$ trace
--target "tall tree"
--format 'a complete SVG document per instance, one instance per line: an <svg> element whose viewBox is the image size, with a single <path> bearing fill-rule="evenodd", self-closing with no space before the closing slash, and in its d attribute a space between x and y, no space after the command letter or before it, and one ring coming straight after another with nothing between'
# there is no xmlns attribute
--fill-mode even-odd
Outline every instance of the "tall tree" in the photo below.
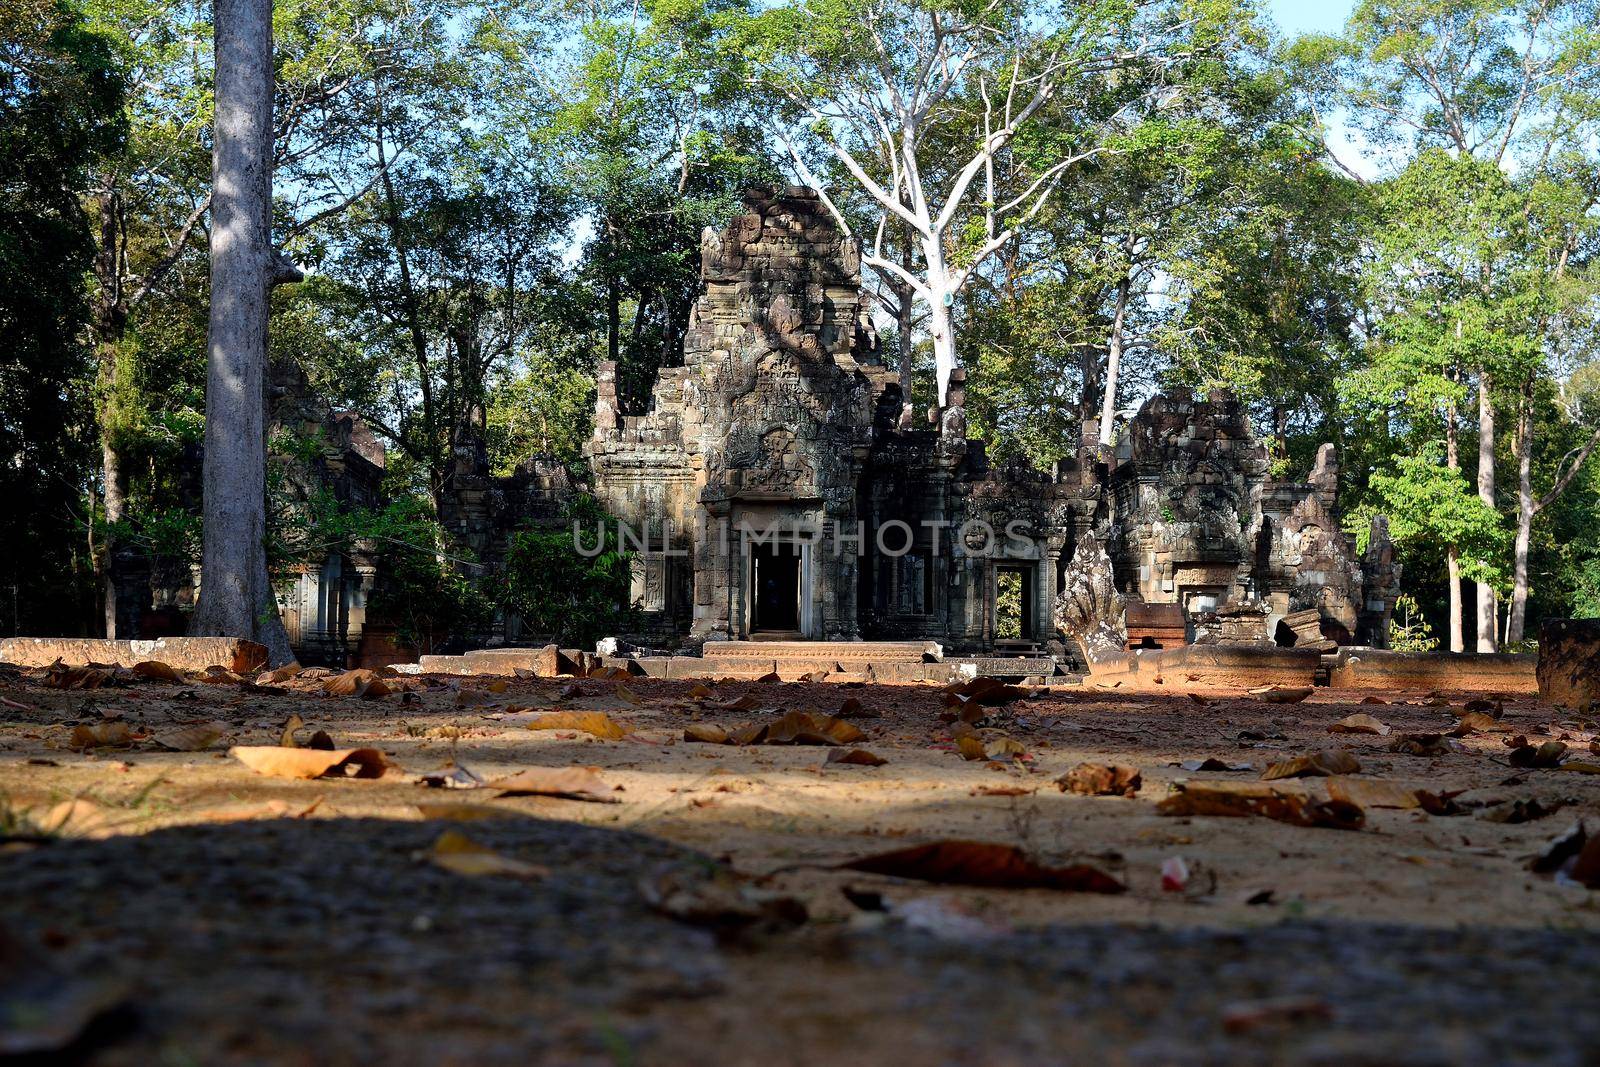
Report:
<svg viewBox="0 0 1600 1067"><path fill-rule="evenodd" d="M1538 187L1535 176L1576 155L1594 166L1594 135L1600 127L1600 46L1593 0L1363 0L1351 20L1347 39L1358 61L1350 68L1349 99L1373 142L1393 150L1443 148L1458 158L1516 174L1523 197ZM1476 492L1487 507L1496 508L1497 408L1503 396L1531 396L1530 379L1539 375L1540 359L1520 360L1516 366L1495 365L1490 348L1481 347L1462 371L1475 379L1477 426ZM1476 276L1454 275L1450 285L1465 283L1484 308L1508 296L1506 277L1481 257L1469 266ZM1487 579L1477 581L1477 649L1491 652L1498 646L1496 589ZM1519 472L1517 523L1522 564L1515 579L1514 601L1526 604L1526 542L1535 509ZM1518 282L1524 294L1550 291L1551 273L1563 270L1563 257L1555 255L1536 268L1528 257L1519 265L1535 274ZM1520 323L1499 322L1501 330L1522 331L1539 348L1546 348L1549 317L1523 306ZM1502 236L1530 224L1531 202L1526 200L1492 231ZM1535 420L1521 417L1522 400L1512 400L1517 409L1518 455L1527 453ZM1513 611L1519 638L1523 609Z"/></svg>
<svg viewBox="0 0 1600 1067"><path fill-rule="evenodd" d="M216 82L211 205L211 306L209 324L203 502L202 587L190 629L193 635L246 637L265 643L274 663L286 662L292 656L266 567L266 357L269 289L274 282L299 277L276 254L272 244L273 84L272 0L217 0L215 7Z"/></svg>

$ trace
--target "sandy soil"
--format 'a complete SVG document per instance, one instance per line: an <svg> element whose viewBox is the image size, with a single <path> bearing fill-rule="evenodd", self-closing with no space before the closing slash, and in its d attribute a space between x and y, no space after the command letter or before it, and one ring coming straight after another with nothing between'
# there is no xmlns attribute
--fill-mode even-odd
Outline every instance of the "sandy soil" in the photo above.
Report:
<svg viewBox="0 0 1600 1067"><path fill-rule="evenodd" d="M1381 694L1382 706L1328 690L1301 704L1149 697L1066 686L994 709L979 738L1019 742L1024 759L966 760L957 750L936 688L728 682L695 701L692 682L512 681L503 692L459 696L460 680L437 679L379 700L324 695L320 680L296 679L273 693L236 685L133 683L85 691L52 689L24 674L0 680L0 789L10 842L0 847L0 994L68 1020L71 1006L113 1007L52 1062L135 1063L1077 1063L1590 1063L1600 1029L1591 998L1600 976L1600 895L1529 872L1526 862L1580 818L1600 829L1600 775L1512 767L1505 733L1471 733L1434 758L1389 752L1392 736L1328 733L1328 725L1352 713L1371 713L1398 733L1450 731L1470 694ZM1359 832L1301 827L1261 818L1171 817L1155 810L1178 782L1256 779L1269 763L1332 745L1352 750L1364 779L1455 793L1462 815L1368 807ZM1044 864L1090 863L1128 886L1121 895L944 886L837 868L860 857L948 837L1018 845ZM827 764L825 747L685 743L685 725L764 723L791 709L831 713L853 697L870 717L850 719L883 767ZM375 746L400 767L378 780L265 778L226 753L230 745L275 745L291 713L344 747ZM418 776L455 762L488 780L532 767L596 766L614 804L422 787ZM138 737L214 720L224 733L208 752L167 752L148 739L117 749L73 750L74 726L122 722ZM430 846L452 828L500 856L549 869L535 878L462 874L427 861ZM1565 736L1571 756L1586 754L1593 728L1523 697L1505 701L1501 720L1533 743ZM1143 778L1134 798L1063 793L1054 780L1082 761L1134 764ZM525 725L547 709L602 711L629 733L621 741ZM514 815L475 822L424 819L417 804L485 804ZM1183 891L1162 888L1161 865L1178 856L1189 872ZM1212 756L1248 771L1188 771L1180 764ZM744 923L735 912L760 906L789 919ZM1518 800L1551 813L1512 823Z"/></svg>

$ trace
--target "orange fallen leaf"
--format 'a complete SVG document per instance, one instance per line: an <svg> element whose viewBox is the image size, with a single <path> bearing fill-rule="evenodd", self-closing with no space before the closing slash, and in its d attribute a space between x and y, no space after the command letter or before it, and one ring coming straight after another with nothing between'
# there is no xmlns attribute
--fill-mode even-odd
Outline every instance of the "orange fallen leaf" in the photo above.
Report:
<svg viewBox="0 0 1600 1067"><path fill-rule="evenodd" d="M300 779L312 779L322 777L351 777L369 779L381 778L392 765L379 750L372 748L333 750L271 746L235 746L229 750L229 754L254 771L267 776Z"/></svg>
<svg viewBox="0 0 1600 1067"><path fill-rule="evenodd" d="M1296 777L1325 777L1333 775L1354 774L1360 771L1360 764L1351 753L1342 749L1326 749L1270 764L1262 774L1262 780L1267 781Z"/></svg>
<svg viewBox="0 0 1600 1067"><path fill-rule="evenodd" d="M692 723L685 726L683 733L683 739L687 742L696 742L714 744L730 744L731 740L727 731L721 727L714 724Z"/></svg>
<svg viewBox="0 0 1600 1067"><path fill-rule="evenodd" d="M1304 793L1260 782L1190 781L1184 788L1161 801L1156 807L1159 814L1173 816L1211 816L1234 817L1260 816L1301 826L1357 830L1364 824L1364 812L1357 804L1331 798L1323 800Z"/></svg>
<svg viewBox="0 0 1600 1067"><path fill-rule="evenodd" d="M1061 791L1088 796L1116 796L1131 797L1137 794L1141 786L1141 774L1137 768L1127 765L1112 765L1083 762L1056 780Z"/></svg>
<svg viewBox="0 0 1600 1067"><path fill-rule="evenodd" d="M1127 888L1109 875L1090 865L1073 865L1059 868L1040 865L1014 846L964 840L945 840L840 863L839 868L935 883L1000 888L1041 888L1102 893L1122 893Z"/></svg>
<svg viewBox="0 0 1600 1067"><path fill-rule="evenodd" d="M366 686L375 680L375 672L365 669L358 669L348 671L325 680L322 686L325 693L336 696L356 695Z"/></svg>
<svg viewBox="0 0 1600 1067"><path fill-rule="evenodd" d="M596 711L553 711L541 715L525 725L528 730L576 730L589 733L606 740L620 740L627 732L605 713Z"/></svg>
<svg viewBox="0 0 1600 1067"><path fill-rule="evenodd" d="M132 744L135 738L129 726L120 722L109 722L91 726L81 725L74 727L70 734L69 747L79 750L103 746L119 746Z"/></svg>
<svg viewBox="0 0 1600 1067"><path fill-rule="evenodd" d="M187 681L183 673L165 662L152 660L137 662L131 669L136 676L148 680L182 684Z"/></svg>
<svg viewBox="0 0 1600 1067"><path fill-rule="evenodd" d="M957 737L957 750L964 759L971 761L984 760L988 758L987 750L982 741L975 734L968 734Z"/></svg>

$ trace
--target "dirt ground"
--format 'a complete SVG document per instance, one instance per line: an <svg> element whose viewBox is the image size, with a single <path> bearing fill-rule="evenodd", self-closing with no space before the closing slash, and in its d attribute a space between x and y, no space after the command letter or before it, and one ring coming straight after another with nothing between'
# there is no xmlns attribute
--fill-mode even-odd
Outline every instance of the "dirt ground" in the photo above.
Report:
<svg viewBox="0 0 1600 1067"><path fill-rule="evenodd" d="M1595 1063L1600 1040L1600 894L1528 866L1577 821L1600 829L1600 774L1515 766L1509 739L1565 740L1569 762L1587 763L1595 725L1521 697L1488 712L1506 728L1442 740L1431 757L1389 750L1402 733L1450 733L1475 694L1317 692L1303 704L1132 695L1067 685L991 708L971 727L992 758L965 759L942 691L931 687L741 682L515 680L493 693L482 679L391 679L382 699L327 695L325 679L304 676L269 686L118 679L93 690L48 688L40 671L0 676L0 1053L62 1044L38 1061L113 1064L808 1064ZM1184 782L1257 781L1271 763L1331 747L1350 750L1365 786L1359 830L1299 826L1267 818L1165 815L1156 806ZM957 886L840 868L852 860L947 838L1018 846L1042 865L1088 864L1123 883L1122 894ZM881 767L827 762L829 746L689 743L685 726L738 728L804 709L830 716L849 698L862 706L849 720ZM278 745L292 714L300 746L324 730L337 748L375 747L395 765L381 778L282 779L251 771L229 747ZM422 776L454 765L490 781L531 768L598 767L602 801L425 787ZM1134 797L1074 795L1055 781L1083 761L1137 766L1143 781ZM549 710L602 712L626 734L612 741L578 730L528 728ZM1450 816L1373 804L1418 789L1455 794ZM213 723L220 737L205 751L164 751L180 728ZM122 724L131 741L75 749L74 727ZM1330 723L1364 712L1390 728L1390 734L1328 733ZM463 866L440 852L464 835L477 848ZM1210 757L1247 770L1190 770L1182 764ZM1285 789L1323 789L1329 779L1295 779Z"/></svg>

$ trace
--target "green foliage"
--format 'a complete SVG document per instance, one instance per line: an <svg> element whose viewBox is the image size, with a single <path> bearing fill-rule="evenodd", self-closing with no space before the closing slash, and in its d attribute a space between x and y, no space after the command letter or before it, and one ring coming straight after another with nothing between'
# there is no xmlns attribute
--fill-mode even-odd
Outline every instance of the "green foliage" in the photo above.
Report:
<svg viewBox="0 0 1600 1067"><path fill-rule="evenodd" d="M1391 534L1397 544L1422 543L1457 546L1462 552L1462 572L1469 580L1503 583L1507 576L1502 565L1510 535L1496 510L1482 502L1462 472L1445 466L1435 449L1429 448L1420 454L1395 456L1391 470L1372 474L1369 486L1381 504L1380 510L1389 516Z"/></svg>
<svg viewBox="0 0 1600 1067"><path fill-rule="evenodd" d="M1388 637L1388 648L1398 652L1429 652L1438 650L1439 640L1433 636L1431 628L1420 612L1414 597L1403 595L1396 599L1394 613L1389 622Z"/></svg>
<svg viewBox="0 0 1600 1067"><path fill-rule="evenodd" d="M579 647L590 647L598 637L626 631L631 617L629 598L632 558L618 543L616 521L604 513L592 497L577 497L563 518L571 525L556 529L529 528L514 534L505 565L504 598L505 606L523 619L525 632Z"/></svg>
<svg viewBox="0 0 1600 1067"><path fill-rule="evenodd" d="M483 583L464 572L478 569L474 563L449 556L447 538L421 502L405 500L394 502L377 511L347 513L345 532L347 543L367 543L377 551L380 580L368 603L369 618L395 624L399 642L424 653L460 645L488 630L495 606Z"/></svg>
<svg viewBox="0 0 1600 1067"><path fill-rule="evenodd" d="M93 31L70 5L42 0L0 0L0 279L0 480L0 632L72 632L77 629L89 563L81 527L85 514L81 472L94 456L87 381L90 365L82 328L89 312L84 280L93 256L90 225L77 196L96 160L117 149L125 129L119 121L123 84L111 39Z"/></svg>

